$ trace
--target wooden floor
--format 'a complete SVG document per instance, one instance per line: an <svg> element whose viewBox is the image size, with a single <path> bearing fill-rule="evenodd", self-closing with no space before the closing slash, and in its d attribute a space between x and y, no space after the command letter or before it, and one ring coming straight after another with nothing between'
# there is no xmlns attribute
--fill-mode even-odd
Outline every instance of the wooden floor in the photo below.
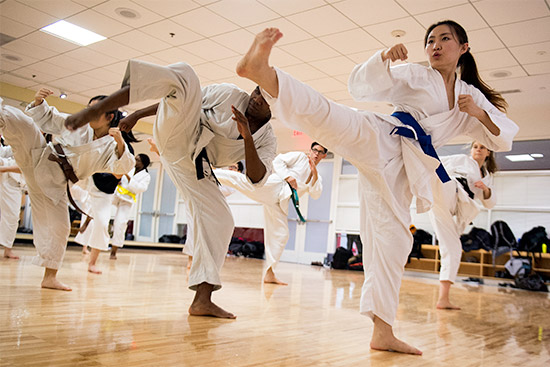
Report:
<svg viewBox="0 0 550 367"><path fill-rule="evenodd" d="M260 280L262 260L227 258L222 275L224 287L214 294L214 301L238 316L237 321L187 316L187 310L194 293L187 289L185 265L188 259L178 251L138 250L121 249L117 261L109 261L106 253L99 256L103 275L87 274L86 258L80 254L80 247L69 246L59 278L73 287L72 293L39 289L43 269L30 264L34 249L31 245L16 245L14 249L22 260L0 259L0 366L315 366L550 366L550 298L545 294L460 283L453 288L454 301L463 307L463 311L439 311L434 308L438 287L437 279L407 274L403 282L395 334L424 351L421 357L368 350L373 323L358 312L363 272L337 271L324 268L282 263L277 272L290 286L261 285Z"/></svg>

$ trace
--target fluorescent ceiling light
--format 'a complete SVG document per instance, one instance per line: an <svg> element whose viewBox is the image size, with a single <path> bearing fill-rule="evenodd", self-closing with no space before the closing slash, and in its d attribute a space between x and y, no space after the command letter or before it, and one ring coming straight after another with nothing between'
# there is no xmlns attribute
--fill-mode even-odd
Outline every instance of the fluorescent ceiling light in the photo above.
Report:
<svg viewBox="0 0 550 367"><path fill-rule="evenodd" d="M542 158L545 156L542 154L538 153L537 153L530 154L531 157L536 158Z"/></svg>
<svg viewBox="0 0 550 367"><path fill-rule="evenodd" d="M506 155L505 158L513 162L528 161L533 161L534 159L531 155L527 154L520 154L516 155Z"/></svg>
<svg viewBox="0 0 550 367"><path fill-rule="evenodd" d="M93 43L103 40L107 38L98 34L63 20L60 20L41 29L41 31L48 33L68 41L82 46L86 46Z"/></svg>

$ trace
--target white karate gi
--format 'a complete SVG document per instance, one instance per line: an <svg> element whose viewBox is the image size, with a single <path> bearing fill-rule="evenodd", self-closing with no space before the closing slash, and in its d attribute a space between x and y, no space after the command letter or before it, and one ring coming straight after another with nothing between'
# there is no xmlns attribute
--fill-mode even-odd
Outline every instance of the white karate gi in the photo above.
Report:
<svg viewBox="0 0 550 367"><path fill-rule="evenodd" d="M198 181L195 163L195 159L201 152L205 148L211 164L215 167L224 167L245 158L244 142L238 138L239 134L236 123L232 118L231 104L244 114L248 105L249 95L232 84L209 85L201 89L197 75L188 64L180 63L164 67L137 60L130 60L122 86L130 84L130 103L151 99L161 99L153 129L153 135L159 149L161 161L184 200L191 220L190 226L193 230L193 254L194 258L189 277L189 287L195 291L199 284L206 282L213 285L215 290L221 288L220 274L234 226L231 212L207 165L203 165L204 178ZM276 153L276 138L268 122L253 134L253 139L259 156L266 168L267 174L255 185L260 186L264 184L272 170L271 163Z"/></svg>
<svg viewBox="0 0 550 367"><path fill-rule="evenodd" d="M83 246L87 246L102 251L107 251L109 246L109 234L108 229L111 216L111 206L115 195L106 193L98 189L94 183L92 178L89 178L87 189L88 195L87 202L84 206L90 211L86 212L84 208L80 208L93 218L86 229L82 232L78 233L75 238L75 242ZM82 225L85 221L87 216L82 216L81 221Z"/></svg>
<svg viewBox="0 0 550 367"><path fill-rule="evenodd" d="M88 125L73 132L68 131L64 126L65 114L61 114L53 107L49 107L45 101L41 105L34 107L28 106L26 111L33 117L34 121L16 108L4 105L0 98L0 130L7 142L11 145L15 159L26 180L33 213L33 241L38 253L32 262L37 265L57 270L62 262L70 230L67 193L66 192L66 179L58 163L49 160L47 156L54 151L46 142L40 130L56 135L57 142L61 143L65 153L79 179L85 179L95 172L108 172L123 173L128 171L135 165L135 160L126 147L123 155L118 159L116 152L116 143L113 137L107 136L93 141L93 130Z"/></svg>
<svg viewBox="0 0 550 367"><path fill-rule="evenodd" d="M430 180L440 162L423 153L416 141L396 135L390 135L394 126L404 126L396 117L357 110L330 101L310 87L294 79L283 71L276 69L279 86L278 98L272 98L262 91L272 109L273 114L291 128L302 131L326 147L350 161L359 171L361 231L365 280L362 293L361 312L372 318L376 315L392 326L397 311L399 291L403 272L412 244L412 236L409 230L410 218L409 209L413 194L417 199L417 211L423 212L429 209L433 201ZM398 110L411 113L431 137L435 147L441 146L456 135L469 135L492 150L509 150L513 139L518 129L516 125L487 101L477 89L459 80L456 81L454 109L449 110L445 86L439 72L431 68L415 64L401 65L389 68L389 60L382 62L380 51L365 63L357 66L350 77L349 90L355 99L367 101L381 100L393 103ZM494 136L476 119L459 111L456 100L460 94L471 94L475 102L488 113L491 119L501 130L500 136Z"/></svg>
<svg viewBox="0 0 550 367"><path fill-rule="evenodd" d="M492 189L493 176L489 174L482 178L478 163L469 155L457 154L459 155L444 156L440 158L447 172L452 179L444 184L439 180L434 180L434 203L429 215L438 239L441 258L440 281L448 281L455 282L462 255L462 248L460 237L468 224L476 217L480 209L474 199L480 200L486 208L493 208L496 203L496 198ZM474 187L476 181L482 181L491 191L491 197L485 200L481 189ZM474 198L470 198L460 182L456 181L455 177L462 177L467 179L469 189L474 193Z"/></svg>
<svg viewBox="0 0 550 367"><path fill-rule="evenodd" d="M113 246L122 247L124 244L125 234L130 214L136 199L127 194L123 194L117 187L113 201L113 204L116 208L115 216L113 226L113 234L111 242ZM146 168L134 175L135 168L128 174L130 176L130 180L125 176L122 177L119 186L131 192L137 196L141 193L147 191L151 178Z"/></svg>
<svg viewBox="0 0 550 367"><path fill-rule="evenodd" d="M0 173L0 245L12 249L18 226L22 197L25 183L21 174L12 172ZM16 165L11 148L8 146L0 146L0 166L14 166Z"/></svg>
<svg viewBox="0 0 550 367"><path fill-rule="evenodd" d="M222 185L226 185L235 189L252 199L263 204L265 226L264 233L266 260L264 267L264 274L270 267L275 268L283 252L289 237L288 217L288 205L292 192L285 178L290 176L295 178L298 185L297 193L300 198L307 193L314 199L319 198L322 192L322 180L320 175L315 182L311 181L306 185L311 170L308 156L302 152L289 152L277 156L273 162L274 173L268 179L265 185L259 188L255 188L242 173L228 170L215 170L216 176Z"/></svg>

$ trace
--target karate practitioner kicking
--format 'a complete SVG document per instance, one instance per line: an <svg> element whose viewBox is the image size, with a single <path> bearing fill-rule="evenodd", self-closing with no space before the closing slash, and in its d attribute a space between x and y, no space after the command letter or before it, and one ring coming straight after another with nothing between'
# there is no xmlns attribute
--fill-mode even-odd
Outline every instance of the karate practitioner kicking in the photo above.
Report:
<svg viewBox="0 0 550 367"><path fill-rule="evenodd" d="M20 215L21 204L25 183L20 170L15 161L11 147L2 145L0 148L0 246L4 246L4 258L15 259L19 259L12 249L18 226Z"/></svg>
<svg viewBox="0 0 550 367"><path fill-rule="evenodd" d="M455 282L462 255L462 247L460 236L473 219L478 215L480 209L475 200L479 200L485 208L492 209L496 204L496 198L492 189L493 175L497 170L494 153L481 143L474 141L471 146L470 155L459 154L441 157L441 162L452 179L445 183L434 179L434 203L429 215L437 237L439 241L439 246L441 257L440 282L440 292L436 307L440 309L460 310L460 308L451 303L449 296L451 285Z"/></svg>
<svg viewBox="0 0 550 367"><path fill-rule="evenodd" d="M218 186L210 165L224 167L246 158L246 171L251 183L258 186L263 185L272 171L271 163L276 155L276 140L269 121L271 114L267 104L257 88L250 96L232 84L209 85L201 89L198 78L193 69L186 63L178 63L164 67L136 60L130 60L121 89L102 101L70 117L66 122L67 127L74 130L83 125L86 121L111 109L148 99L161 99L159 103L135 112L121 121L121 129L129 131L140 117L157 114L153 129L153 137L158 147L161 161L185 202L187 211L191 215L194 242L193 255L194 259L189 276L189 287L197 292L189 310L190 315L232 318L237 317L214 304L211 299L212 292L221 288L220 273L234 227L231 212Z"/></svg>
<svg viewBox="0 0 550 367"><path fill-rule="evenodd" d="M229 170L215 170L216 175L222 186L227 186L239 191L253 200L263 204L265 225L264 232L266 259L262 278L264 282L282 285L288 285L276 277L274 270L281 257L289 237L288 217L288 204L292 194L291 187L296 190L300 198L307 193L314 199L320 198L322 190L322 180L317 171L316 167L319 162L326 157L327 149L314 141L308 155L302 152L291 152L278 155L273 162L274 173L268 179L265 185L260 188L253 187L243 175Z"/></svg>
<svg viewBox="0 0 550 367"><path fill-rule="evenodd" d="M42 288L70 291L70 287L57 279L57 273L62 263L70 230L67 189L68 176L75 180L84 180L96 172L110 172L123 174L131 169L135 162L125 145L116 142L122 139L119 129L109 127L110 114L101 114L83 123L84 128L77 131L69 131L64 127L65 115L60 113L53 107L48 106L44 99L54 92L44 88L36 93L34 101L26 107L26 111L32 119L16 108L4 105L0 97L0 130L6 141L12 148L15 160L22 172L27 185L32 208L33 232L33 242L39 254L33 259L33 263L45 268L44 276L41 284ZM54 144L48 144L41 131L55 135ZM65 157L64 167L73 169L65 175L57 160L63 161Z"/></svg>
<svg viewBox="0 0 550 367"><path fill-rule="evenodd" d="M487 88L482 92L473 85L481 87L465 31L456 22L448 21L429 26L425 36L425 50L431 67L411 63L390 67L390 61L407 59L407 49L401 44L377 52L366 62L355 67L349 79L349 90L355 99L363 101L381 100L393 103L397 111L408 112L397 117L357 110L332 102L319 93L280 70L269 65L269 56L272 48L283 35L277 28L269 28L258 34L248 52L237 64L237 73L257 83L276 117L291 128L302 131L354 164L359 171L360 208L365 280L362 292L361 313L370 317L374 323L373 333L370 345L372 349L421 354L420 350L396 338L392 326L395 319L402 276L413 241L409 228L411 222L409 209L413 195L417 197L418 212L428 211L432 201L430 182L439 161L424 153L433 151L428 140L418 132L407 127L400 119L407 115L418 121L414 127L422 127L431 138L435 147L441 146L457 135L469 135L494 150L510 150L512 140L519 128L493 105L501 106L505 101L497 93ZM475 75L467 83L456 76L457 65L462 68L461 77ZM416 139L421 137L422 147Z"/></svg>

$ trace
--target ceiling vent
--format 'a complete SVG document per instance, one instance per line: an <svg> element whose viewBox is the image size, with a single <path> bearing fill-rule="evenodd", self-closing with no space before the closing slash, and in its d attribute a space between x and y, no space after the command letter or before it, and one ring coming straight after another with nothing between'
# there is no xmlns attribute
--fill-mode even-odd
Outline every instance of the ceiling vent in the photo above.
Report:
<svg viewBox="0 0 550 367"><path fill-rule="evenodd" d="M16 39L16 38L13 37L3 33L0 33L0 46L3 46L8 43Z"/></svg>
<svg viewBox="0 0 550 367"><path fill-rule="evenodd" d="M22 59L21 57L9 54L2 54L2 57L5 59L10 60L8 61L18 62L22 61Z"/></svg>
<svg viewBox="0 0 550 367"><path fill-rule="evenodd" d="M132 9L120 7L122 8L119 8L115 9L115 12L120 16L129 19L136 19L140 18L140 14L136 11Z"/></svg>
<svg viewBox="0 0 550 367"><path fill-rule="evenodd" d="M503 78L511 76L513 74L509 71L505 70L498 70L500 71L495 71L490 73L491 76L494 77L499 78Z"/></svg>

